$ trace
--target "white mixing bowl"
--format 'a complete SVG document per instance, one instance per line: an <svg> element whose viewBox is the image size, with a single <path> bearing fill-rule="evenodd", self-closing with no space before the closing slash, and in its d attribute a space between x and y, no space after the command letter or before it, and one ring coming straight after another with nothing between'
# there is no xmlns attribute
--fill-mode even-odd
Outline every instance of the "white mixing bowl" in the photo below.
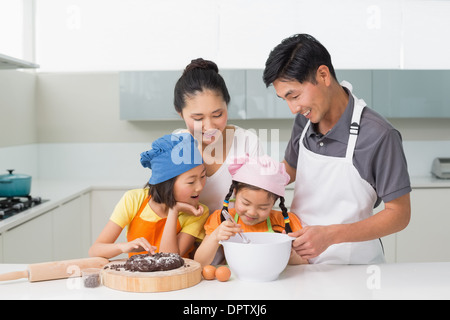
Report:
<svg viewBox="0 0 450 320"><path fill-rule="evenodd" d="M289 260L291 249L291 244L293 239L285 234L261 232L249 232L244 234L250 240L249 244L242 243L242 241L238 235L235 236L226 241L220 241L224 248L225 255L228 265L235 276L241 280L248 281L269 281L276 280L281 272L284 270Z"/></svg>

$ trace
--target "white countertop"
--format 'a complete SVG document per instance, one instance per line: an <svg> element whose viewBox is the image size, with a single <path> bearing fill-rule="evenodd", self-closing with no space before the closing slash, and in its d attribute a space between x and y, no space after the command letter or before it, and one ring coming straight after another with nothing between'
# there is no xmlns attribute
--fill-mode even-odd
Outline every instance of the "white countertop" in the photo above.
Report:
<svg viewBox="0 0 450 320"><path fill-rule="evenodd" d="M411 183L412 188L449 188L450 186L450 179L443 179L437 178L430 174L431 175L423 176L414 176L410 177Z"/></svg>
<svg viewBox="0 0 450 320"><path fill-rule="evenodd" d="M31 283L26 279L4 282L0 282L0 300L15 299L122 299L171 300L190 300L195 306L195 300L289 300L322 299L359 299L363 300L382 299L450 299L450 263L406 263L404 264L358 265L310 265L288 266L276 281L268 282L246 282L236 279L233 275L228 282L210 281L203 280L198 284L189 288L175 291L156 293L136 293L119 291L103 286L95 288L84 288L80 278L74 278ZM25 270L27 266L23 264L0 264L0 273Z"/></svg>
<svg viewBox="0 0 450 320"><path fill-rule="evenodd" d="M98 288L83 288L80 278L30 283L25 279L0 283L0 299L171 299L201 299L253 299L257 300L298 299L450 299L450 262L436 263L387 264L376 266L355 266L316 265L288 266L277 281L266 283L252 283L240 281L232 276L229 282L204 281L193 287L177 291L158 293L130 293L113 290L103 286ZM99 181L76 182L72 181L34 181L32 187L32 195L41 197L50 201L0 222L0 232L33 218L87 192L98 189L107 190L121 189L126 190L142 186L133 182ZM437 179L431 177L412 177L412 188L439 188L450 187L450 181ZM0 273L25 270L27 266L23 264L0 264Z"/></svg>
<svg viewBox="0 0 450 320"><path fill-rule="evenodd" d="M32 185L30 195L33 197L41 197L42 200L49 200L32 208L19 213L0 222L0 234L5 231L42 214L67 202L83 194L91 191L95 189L110 190L126 190L141 187L144 185L125 181L78 181L56 180L32 180Z"/></svg>

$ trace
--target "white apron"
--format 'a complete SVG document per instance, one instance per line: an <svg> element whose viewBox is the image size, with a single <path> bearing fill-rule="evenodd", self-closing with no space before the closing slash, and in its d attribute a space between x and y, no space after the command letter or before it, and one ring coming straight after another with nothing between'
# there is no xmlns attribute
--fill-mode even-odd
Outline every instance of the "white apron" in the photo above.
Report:
<svg viewBox="0 0 450 320"><path fill-rule="evenodd" d="M303 146L303 140L309 126L310 122L304 127L300 140L299 152L293 202L290 210L298 215L302 222L303 226L341 224L352 223L371 217L377 197L376 192L370 184L361 178L352 161L359 129L359 124L362 111L366 104L362 99L358 100L354 95L355 104L351 123L349 140L345 158L326 156L312 152ZM383 251L380 240L376 239L370 241L336 244L332 245L316 258L310 259L310 263L343 264L376 264L385 262Z"/></svg>

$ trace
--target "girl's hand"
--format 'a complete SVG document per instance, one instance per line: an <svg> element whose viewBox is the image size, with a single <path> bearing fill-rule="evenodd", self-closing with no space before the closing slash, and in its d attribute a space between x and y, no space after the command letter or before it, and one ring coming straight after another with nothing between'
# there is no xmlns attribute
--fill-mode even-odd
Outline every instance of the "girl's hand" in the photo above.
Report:
<svg viewBox="0 0 450 320"><path fill-rule="evenodd" d="M308 260L303 258L299 255L298 254L294 249L291 249L291 252L290 257L288 263L290 265L307 264L309 264L309 262Z"/></svg>
<svg viewBox="0 0 450 320"><path fill-rule="evenodd" d="M227 220L223 222L213 231L212 236L213 234L217 242L227 240L232 236L239 232L243 232L240 225L235 223L228 220Z"/></svg>
<svg viewBox="0 0 450 320"><path fill-rule="evenodd" d="M190 214L196 216L202 216L204 212L204 209L202 205L198 205L198 208L194 207L194 206L187 203L181 202L177 202L174 207L172 207L169 211L169 212L172 211L178 215L179 212L182 212Z"/></svg>
<svg viewBox="0 0 450 320"><path fill-rule="evenodd" d="M155 254L157 247L151 245L144 237L140 237L140 238L135 239L132 241L125 243L121 243L120 242L119 247L123 254L124 253L136 252L147 251L151 254Z"/></svg>
<svg viewBox="0 0 450 320"><path fill-rule="evenodd" d="M308 260L301 257L294 249L293 245L292 244L290 256L288 263L289 265L308 264L309 264L309 262ZM286 234L286 232L284 229L281 233Z"/></svg>

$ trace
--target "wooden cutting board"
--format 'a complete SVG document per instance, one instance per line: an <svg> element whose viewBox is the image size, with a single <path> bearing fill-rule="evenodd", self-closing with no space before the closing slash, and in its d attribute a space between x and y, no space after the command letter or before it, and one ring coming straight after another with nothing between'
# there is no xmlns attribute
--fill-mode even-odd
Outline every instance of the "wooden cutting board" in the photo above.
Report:
<svg viewBox="0 0 450 320"><path fill-rule="evenodd" d="M113 289L131 292L160 292L177 290L187 288L198 284L201 280L201 264L191 259L183 258L185 262L185 265L176 269L167 271L145 272L134 272L123 270L115 270L110 268L111 266L120 264L123 265L126 261L126 259L111 261L113 262L108 263L102 271L102 284Z"/></svg>

